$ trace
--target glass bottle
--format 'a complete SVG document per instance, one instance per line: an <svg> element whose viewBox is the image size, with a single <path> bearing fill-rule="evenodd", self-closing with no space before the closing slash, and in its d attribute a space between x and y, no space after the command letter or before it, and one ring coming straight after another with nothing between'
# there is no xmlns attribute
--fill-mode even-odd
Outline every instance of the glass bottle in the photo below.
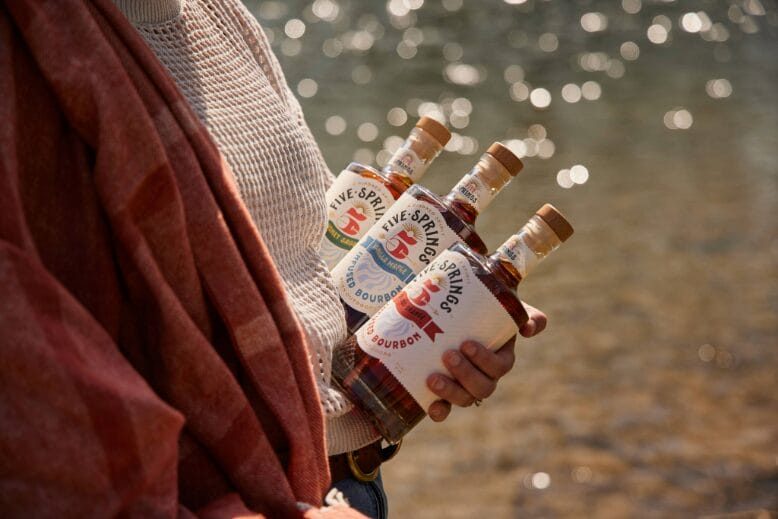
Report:
<svg viewBox="0 0 778 519"><path fill-rule="evenodd" d="M328 221L320 252L329 269L333 268L406 189L419 180L432 162L440 153L452 134L441 124L430 117L421 117L404 143L391 157L384 168L379 172L370 167L353 162L339 174L325 195Z"/></svg>
<svg viewBox="0 0 778 519"><path fill-rule="evenodd" d="M517 333L519 327L528 321L528 316L516 293L517 286L536 265L572 235L573 229L564 216L547 203L522 228L491 255L486 257L459 243L453 245L424 270L341 347L354 351L354 363L348 371L334 370L333 377L353 403L365 412L382 436L389 442L396 443L425 416L430 404L439 398L427 388L426 378L434 372L448 373L441 360L444 350L456 348L466 340L474 340L491 349L499 348Z"/></svg>
<svg viewBox="0 0 778 519"><path fill-rule="evenodd" d="M522 162L506 147L497 142L492 144L475 165L454 187L446 197L440 197L421 185L413 185L400 198L360 240L332 271L333 280L346 310L346 320L349 332L353 333L403 288L415 275L429 264L440 253L456 242L464 242L477 252L486 253L486 247L473 226L478 215L523 167Z"/></svg>

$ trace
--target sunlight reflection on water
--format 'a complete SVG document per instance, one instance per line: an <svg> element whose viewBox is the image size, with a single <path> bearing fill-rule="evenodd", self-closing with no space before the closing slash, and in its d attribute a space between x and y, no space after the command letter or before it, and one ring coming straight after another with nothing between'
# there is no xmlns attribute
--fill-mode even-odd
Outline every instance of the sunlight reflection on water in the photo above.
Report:
<svg viewBox="0 0 778 519"><path fill-rule="evenodd" d="M479 219L479 229L489 245L497 245L545 201L551 201L572 219L577 235L522 286L522 296L543 308L552 318L549 331L518 346L518 366L482 408L457 412L443 425L422 424L384 472L393 510L398 517L633 516L692 515L778 506L778 464L774 452L778 434L775 373L778 369L778 181L777 10L774 2L754 0L690 1L433 0L245 1L264 26L333 172L354 160L383 165L421 114L445 120L453 136L421 184L445 193L493 140L501 140L527 163L524 171Z"/></svg>

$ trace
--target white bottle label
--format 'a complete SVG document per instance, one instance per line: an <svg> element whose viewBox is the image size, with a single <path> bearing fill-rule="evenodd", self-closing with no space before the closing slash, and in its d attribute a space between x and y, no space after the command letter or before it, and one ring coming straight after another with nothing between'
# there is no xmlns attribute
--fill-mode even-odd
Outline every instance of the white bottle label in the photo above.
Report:
<svg viewBox="0 0 778 519"><path fill-rule="evenodd" d="M371 318L356 334L357 343L363 351L382 362L425 411L438 397L427 388L426 379L433 371L450 375L442 361L442 354L449 349L458 349L465 340L476 341L491 349L499 348L517 333L517 324L498 300L476 276L464 255L448 249L426 268L387 305Z"/></svg>
<svg viewBox="0 0 778 519"><path fill-rule="evenodd" d="M420 179L426 171L428 166L416 153L411 147L403 146L396 151L391 157L388 162L389 165L405 173L412 179L414 183Z"/></svg>
<svg viewBox="0 0 778 519"><path fill-rule="evenodd" d="M420 271L432 262L437 255L453 244L462 240L447 224L441 212L433 205L405 193L397 201L332 271L332 277L342 299L353 308L370 316L386 304Z"/></svg>
<svg viewBox="0 0 778 519"><path fill-rule="evenodd" d="M513 235L500 247L498 248L498 252L509 259L518 272L523 279L527 274L541 259L525 242L519 235Z"/></svg>
<svg viewBox="0 0 778 519"><path fill-rule="evenodd" d="M499 191L492 189L483 182L479 177L472 175L465 175L457 184L454 188L456 195L461 199L467 202L474 207L479 214L490 204Z"/></svg>
<svg viewBox="0 0 778 519"><path fill-rule="evenodd" d="M328 218L326 233L321 245L320 253L330 270L337 264L357 242L385 213L395 200L390 190L377 180L363 177L357 173L343 169L326 193L327 214Z"/></svg>

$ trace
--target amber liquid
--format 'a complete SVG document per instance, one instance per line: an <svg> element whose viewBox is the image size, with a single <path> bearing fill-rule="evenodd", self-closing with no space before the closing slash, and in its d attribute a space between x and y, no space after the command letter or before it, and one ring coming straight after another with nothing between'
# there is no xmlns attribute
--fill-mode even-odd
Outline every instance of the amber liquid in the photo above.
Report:
<svg viewBox="0 0 778 519"><path fill-rule="evenodd" d="M417 183L407 190L407 194L415 198L426 202L436 207L444 218L448 226L472 249L481 254L486 254L486 246L473 227L477 214L470 205L449 197L442 198ZM353 335L360 327L369 320L370 316L352 307L342 299L340 299L346 311L346 321L349 333Z"/></svg>
<svg viewBox="0 0 778 519"><path fill-rule="evenodd" d="M365 353L356 342L356 337L352 336L342 347L347 348L354 353L354 362L349 371L342 373L343 365L333 364L333 376L352 402L365 412L381 435L388 441L394 443L398 441L426 416L426 412L405 389L402 385L379 360ZM511 316L519 328L530 319L515 292L520 279L515 273L515 269L508 269L506 264L494 261L459 244L454 244L451 249L465 256L476 276L498 300L503 307ZM449 345L454 348L460 345Z"/></svg>
<svg viewBox="0 0 778 519"><path fill-rule="evenodd" d="M391 172L387 173L381 173L355 162L349 165L348 169L364 178L368 178L377 181L386 187L391 193L396 201L413 183L411 179L407 176Z"/></svg>

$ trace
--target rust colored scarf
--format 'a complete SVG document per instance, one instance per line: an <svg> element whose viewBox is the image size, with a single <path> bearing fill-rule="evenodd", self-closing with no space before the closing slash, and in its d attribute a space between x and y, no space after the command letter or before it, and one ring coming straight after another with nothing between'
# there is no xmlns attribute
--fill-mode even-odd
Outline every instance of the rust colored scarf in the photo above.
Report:
<svg viewBox="0 0 778 519"><path fill-rule="evenodd" d="M214 144L153 54L109 0L7 0L0 9L0 516L108 517L112 516L165 517L195 513L214 518L252 511L275 517L299 516L296 501L319 505L329 483L321 413L302 332L284 296L280 278Z"/></svg>

